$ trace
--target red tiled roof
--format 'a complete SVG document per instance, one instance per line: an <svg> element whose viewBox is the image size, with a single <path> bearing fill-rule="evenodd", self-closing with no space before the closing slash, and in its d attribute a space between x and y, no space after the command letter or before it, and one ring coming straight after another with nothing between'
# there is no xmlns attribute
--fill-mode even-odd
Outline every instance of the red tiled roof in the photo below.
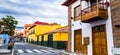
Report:
<svg viewBox="0 0 120 55"><path fill-rule="evenodd" d="M47 24L48 25L50 23L45 22L41 22L37 21L36 22L32 23L36 25L37 24L44 24L42 25Z"/></svg>
<svg viewBox="0 0 120 55"><path fill-rule="evenodd" d="M61 32L65 32L63 33L68 32L68 26L64 26L64 27L59 28L55 30L45 33L44 34L52 33ZM41 35L42 35L42 34L41 33Z"/></svg>
<svg viewBox="0 0 120 55"><path fill-rule="evenodd" d="M59 28L51 32L68 32L68 27L66 25L65 27Z"/></svg>
<svg viewBox="0 0 120 55"><path fill-rule="evenodd" d="M61 5L68 6L77 1L78 0L67 0Z"/></svg>
<svg viewBox="0 0 120 55"><path fill-rule="evenodd" d="M50 24L46 22L41 22L37 21L33 23L33 24L29 29L29 30L37 25L59 25L61 24L53 23Z"/></svg>

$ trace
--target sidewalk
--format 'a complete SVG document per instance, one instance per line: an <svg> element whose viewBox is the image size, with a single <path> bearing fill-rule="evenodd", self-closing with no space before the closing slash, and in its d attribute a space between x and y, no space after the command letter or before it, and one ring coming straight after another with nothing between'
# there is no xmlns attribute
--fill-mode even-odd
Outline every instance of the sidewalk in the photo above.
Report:
<svg viewBox="0 0 120 55"><path fill-rule="evenodd" d="M61 50L53 48L42 46L38 45L30 44L31 45L37 46L43 48L47 50L55 50L61 52L62 55L80 55L82 54L74 53L69 53L64 50ZM29 44L29 43L28 42L28 44Z"/></svg>
<svg viewBox="0 0 120 55"><path fill-rule="evenodd" d="M0 44L0 49L7 49L7 45L5 44Z"/></svg>
<svg viewBox="0 0 120 55"><path fill-rule="evenodd" d="M0 55L11 55L11 53L12 51L7 49L7 45L3 44L1 45L0 46Z"/></svg>
<svg viewBox="0 0 120 55"><path fill-rule="evenodd" d="M0 49L1 50L0 53L1 54L5 54L3 53L7 54L11 52L11 50L6 49Z"/></svg>

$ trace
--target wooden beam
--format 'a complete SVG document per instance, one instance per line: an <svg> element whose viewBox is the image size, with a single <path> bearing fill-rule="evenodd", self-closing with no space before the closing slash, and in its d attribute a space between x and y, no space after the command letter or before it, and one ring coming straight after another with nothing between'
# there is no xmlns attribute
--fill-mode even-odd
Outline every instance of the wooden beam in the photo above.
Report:
<svg viewBox="0 0 120 55"><path fill-rule="evenodd" d="M81 19L79 20L82 20L82 0L80 2L80 11L81 11L80 15Z"/></svg>
<svg viewBox="0 0 120 55"><path fill-rule="evenodd" d="M96 0L97 6L97 10L99 10L99 2L100 1Z"/></svg>
<svg viewBox="0 0 120 55"><path fill-rule="evenodd" d="M71 23L71 10L72 8L70 4L68 7L68 52L71 52L72 46L71 48L71 44L72 38L71 40L72 35L71 30L72 32L71 27L72 29L71 25L72 21Z"/></svg>

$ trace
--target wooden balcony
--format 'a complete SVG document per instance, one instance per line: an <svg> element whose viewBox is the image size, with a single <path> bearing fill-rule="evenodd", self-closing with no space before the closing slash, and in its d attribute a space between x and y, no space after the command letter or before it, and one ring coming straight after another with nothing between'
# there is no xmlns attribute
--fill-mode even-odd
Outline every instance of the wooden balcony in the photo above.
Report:
<svg viewBox="0 0 120 55"><path fill-rule="evenodd" d="M97 4L89 7L83 10L82 11L81 17L82 15L81 21L84 22L90 22L102 19L107 19L108 17L108 13L106 5L103 3L99 3L99 5L97 5Z"/></svg>
<svg viewBox="0 0 120 55"><path fill-rule="evenodd" d="M76 17L75 16L74 21L82 19L81 18L81 16L80 15Z"/></svg>
<svg viewBox="0 0 120 55"><path fill-rule="evenodd" d="M78 20L79 19L83 22L92 22L97 20L106 19L108 18L108 11L106 5L103 3L99 3L99 5L97 5L97 4L86 8L83 10L81 12L80 16L74 18L74 20Z"/></svg>

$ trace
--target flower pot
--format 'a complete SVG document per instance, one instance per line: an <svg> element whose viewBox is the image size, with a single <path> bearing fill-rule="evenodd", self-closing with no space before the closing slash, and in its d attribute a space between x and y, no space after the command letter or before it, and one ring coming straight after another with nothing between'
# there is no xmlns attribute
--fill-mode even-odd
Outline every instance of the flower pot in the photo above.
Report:
<svg viewBox="0 0 120 55"><path fill-rule="evenodd" d="M8 46L8 48L10 51L13 47L14 46Z"/></svg>

